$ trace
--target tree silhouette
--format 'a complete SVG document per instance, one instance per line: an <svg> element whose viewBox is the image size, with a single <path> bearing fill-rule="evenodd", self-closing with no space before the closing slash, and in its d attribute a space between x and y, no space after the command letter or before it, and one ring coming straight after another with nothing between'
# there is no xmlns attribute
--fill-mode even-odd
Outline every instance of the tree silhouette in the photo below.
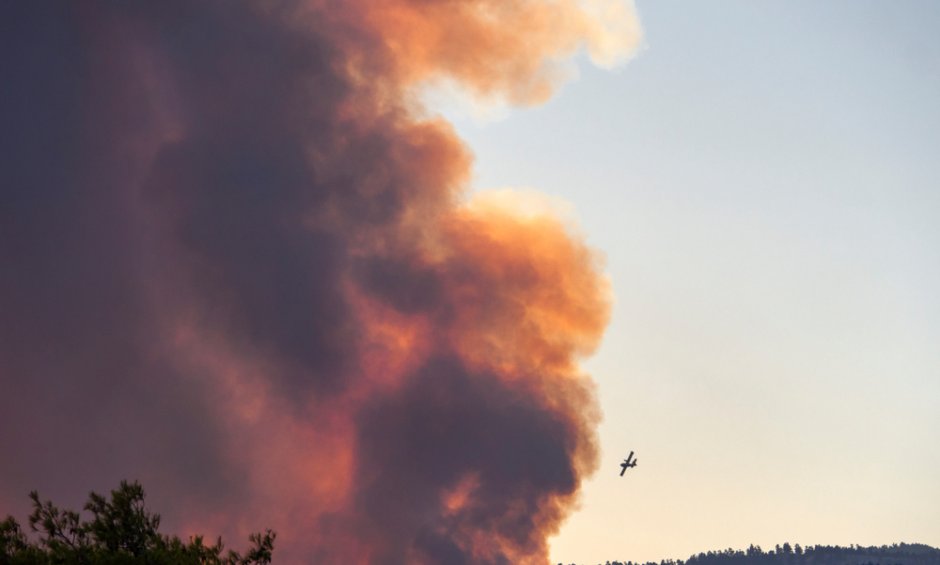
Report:
<svg viewBox="0 0 940 565"><path fill-rule="evenodd" d="M703 552L690 556L687 560L665 559L659 562L635 563L627 560L607 561L605 565L940 565L940 550L923 544L894 544L890 546L866 547L854 544L850 547L828 546L819 545L811 546L792 545L788 542L775 546L774 550L765 551L758 545L752 544L744 551L731 549Z"/></svg>
<svg viewBox="0 0 940 565"><path fill-rule="evenodd" d="M38 539L31 540L12 516L0 522L0 565L91 564L121 565L130 564L165 565L263 565L271 563L275 533L270 530L250 535L251 547L244 554L230 550L225 553L221 538L211 545L205 544L202 536L194 536L186 543L176 536L159 534L160 516L149 512L144 505L145 493L140 483L122 481L119 488L112 491L109 499L92 491L84 508L92 517L84 521L78 512L60 509L48 501L41 501L36 491L30 492L33 510L28 519L30 528Z"/></svg>

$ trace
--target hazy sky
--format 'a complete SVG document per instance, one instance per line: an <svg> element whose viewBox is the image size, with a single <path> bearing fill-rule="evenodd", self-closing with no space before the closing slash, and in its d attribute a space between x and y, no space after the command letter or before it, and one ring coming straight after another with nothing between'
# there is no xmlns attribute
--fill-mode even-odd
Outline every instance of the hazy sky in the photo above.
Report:
<svg viewBox="0 0 940 565"><path fill-rule="evenodd" d="M120 479L140 479L169 532L220 534L233 546L263 526L275 529L282 563L529 563L684 558L699 551L762 544L940 543L940 260L940 167L932 157L940 141L940 4L924 2L640 2L646 46L615 71L594 68L635 50L635 21L620 0L463 0L459 3L406 0L161 1L157 2L0 2L0 396L0 515L25 516L32 488L64 506L79 507L85 492L113 488ZM474 188L531 187L569 205L586 241L603 256L616 300L607 334L608 292L593 255L557 219L526 208L541 197L463 197L470 178ZM427 117L415 98L429 81L444 79L483 95L542 106L467 112L440 90L430 98L455 125ZM551 97L552 60L568 56L582 42L590 46L571 67L581 73ZM599 429L600 467L584 486L580 511L568 512L596 455L594 383L605 418ZM640 464L621 478L618 463L633 449ZM601 347L580 373L576 362L604 334Z"/></svg>
<svg viewBox="0 0 940 565"><path fill-rule="evenodd" d="M476 187L533 187L570 202L590 243L604 253L617 298L612 322L599 353L586 364L596 378L605 418L601 427L602 467L587 486L582 506L553 542L553 562L683 558L700 551L757 544L880 544L904 541L940 545L940 167L940 5L932 2L740 2L645 1L638 4L647 44L634 60L612 73L581 64L580 75L543 106L482 120L451 111L460 133L476 153ZM620 479L618 463L634 449L640 464Z"/></svg>

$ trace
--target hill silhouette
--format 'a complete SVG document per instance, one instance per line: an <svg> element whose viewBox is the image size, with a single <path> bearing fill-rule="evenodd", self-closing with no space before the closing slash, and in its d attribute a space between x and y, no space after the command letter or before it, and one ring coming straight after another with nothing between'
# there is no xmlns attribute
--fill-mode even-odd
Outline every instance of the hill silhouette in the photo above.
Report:
<svg viewBox="0 0 940 565"><path fill-rule="evenodd" d="M880 546L866 546L852 545L848 547L821 545L802 547L798 544L783 543L770 550L765 550L757 545L752 545L745 550L728 549L704 552L691 556L685 560L663 560L659 562L608 561L602 565L940 565L940 549L923 544L912 544L904 543Z"/></svg>

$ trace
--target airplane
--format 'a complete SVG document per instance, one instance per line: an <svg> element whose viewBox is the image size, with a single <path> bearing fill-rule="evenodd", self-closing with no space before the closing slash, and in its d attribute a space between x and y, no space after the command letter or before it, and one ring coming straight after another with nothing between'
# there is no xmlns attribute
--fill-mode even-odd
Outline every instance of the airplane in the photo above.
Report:
<svg viewBox="0 0 940 565"><path fill-rule="evenodd" d="M638 464L636 459L631 460L635 452L631 451L627 459L620 465L622 468L620 476L623 476L626 470L629 468L635 467Z"/></svg>

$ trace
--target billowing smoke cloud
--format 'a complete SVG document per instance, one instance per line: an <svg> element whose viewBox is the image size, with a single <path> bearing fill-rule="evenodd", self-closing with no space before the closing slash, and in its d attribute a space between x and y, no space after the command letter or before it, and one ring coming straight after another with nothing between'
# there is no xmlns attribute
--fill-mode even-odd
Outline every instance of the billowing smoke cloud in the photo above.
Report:
<svg viewBox="0 0 940 565"><path fill-rule="evenodd" d="M122 478L140 478L175 529L238 535L267 526L279 531L278 557L286 562L365 563L544 563L547 538L571 509L582 479L597 463L593 429L598 417L590 381L575 364L596 345L607 318L608 291L594 255L551 213L521 213L504 197L465 197L471 158L446 122L421 116L416 89L435 80L455 80L473 94L523 103L543 101L559 78L562 59L583 46L598 64L614 64L632 50L639 35L630 7L614 1L454 0L329 0L240 2L167 0L159 2L9 2L0 18L0 118L0 504L0 513L23 512L26 491L35 488L60 501L76 503L86 489L106 490Z"/></svg>

